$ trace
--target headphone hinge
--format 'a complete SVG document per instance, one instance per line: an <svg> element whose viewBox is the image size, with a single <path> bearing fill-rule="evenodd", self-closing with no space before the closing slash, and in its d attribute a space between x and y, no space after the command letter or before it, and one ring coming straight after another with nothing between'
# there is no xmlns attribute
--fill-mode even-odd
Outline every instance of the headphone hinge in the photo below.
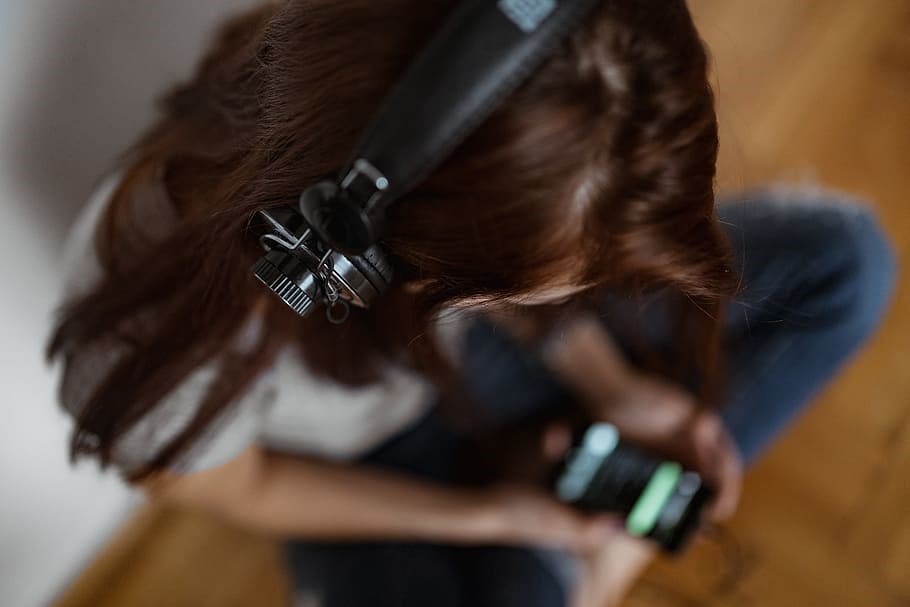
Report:
<svg viewBox="0 0 910 607"><path fill-rule="evenodd" d="M367 214L369 214L383 194L388 190L389 180L374 165L364 158L358 158L339 184L340 189L348 193L353 200L357 201Z"/></svg>

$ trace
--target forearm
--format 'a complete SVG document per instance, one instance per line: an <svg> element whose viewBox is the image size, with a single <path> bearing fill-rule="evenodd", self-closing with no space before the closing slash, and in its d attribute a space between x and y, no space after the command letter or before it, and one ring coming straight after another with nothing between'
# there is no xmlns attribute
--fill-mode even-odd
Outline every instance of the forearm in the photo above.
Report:
<svg viewBox="0 0 910 607"><path fill-rule="evenodd" d="M403 474L359 465L329 462L321 459L288 455L251 448L242 456L220 468L184 476L176 476L164 481L165 485L150 486L148 491L169 501L204 509L235 523L279 536L319 540L370 539L405 539L442 541L454 543L479 541L495 533L495 512L486 508L478 493L410 477Z"/></svg>
<svg viewBox="0 0 910 607"><path fill-rule="evenodd" d="M540 349L541 354L549 368L579 395L580 402L595 419L606 419L619 427L626 438L646 444L655 436L665 437L679 431L692 420L697 407L693 396L677 385L641 372L628 364L623 355L599 319L593 316L582 316L550 334Z"/></svg>
<svg viewBox="0 0 910 607"><path fill-rule="evenodd" d="M268 454L266 470L256 493L247 505L235 512L236 516L280 535L328 539L412 539L457 542L476 541L484 532L484 513L478 496L466 490L413 478L397 472L278 454Z"/></svg>
<svg viewBox="0 0 910 607"><path fill-rule="evenodd" d="M537 353L554 375L580 396L583 405L595 408L606 406L614 401L624 385L634 374L601 322L591 313L587 312L562 319L553 325L544 327L530 326L521 318L512 317L505 314L492 314L491 318L502 327L518 342Z"/></svg>
<svg viewBox="0 0 910 607"><path fill-rule="evenodd" d="M597 408L608 405L616 399L616 395L634 374L601 322L590 313L567 320L553 328L540 343L538 351L544 362L558 377L579 394L587 405Z"/></svg>

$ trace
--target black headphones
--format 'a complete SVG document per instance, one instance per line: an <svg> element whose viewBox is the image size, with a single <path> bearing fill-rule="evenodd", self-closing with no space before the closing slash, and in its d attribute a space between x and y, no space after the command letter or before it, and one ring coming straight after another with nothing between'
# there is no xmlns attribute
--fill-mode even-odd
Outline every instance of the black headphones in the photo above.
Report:
<svg viewBox="0 0 910 607"><path fill-rule="evenodd" d="M320 302L326 304L327 319L334 323L345 322L350 304L366 308L389 288L393 275L391 263L376 242L383 230L385 209L418 185L511 92L527 78L600 0L462 0L385 98L343 168L304 190L297 205L258 212L270 229L259 239L266 253L252 268L253 274L301 316L308 316Z"/></svg>

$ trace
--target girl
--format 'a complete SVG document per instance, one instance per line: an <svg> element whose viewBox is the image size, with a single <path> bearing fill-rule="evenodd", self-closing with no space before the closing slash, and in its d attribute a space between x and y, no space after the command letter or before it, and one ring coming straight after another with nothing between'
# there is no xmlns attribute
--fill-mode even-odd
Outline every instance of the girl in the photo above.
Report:
<svg viewBox="0 0 910 607"><path fill-rule="evenodd" d="M162 117L131 147L98 190L69 238L66 298L47 351L64 362L59 400L75 421L70 453L95 457L156 498L191 505L284 538L300 604L343 605L602 605L618 601L654 550L622 533L609 517L583 514L558 502L545 487L508 478L478 487L459 482L456 472L468 437L576 396L591 416L612 421L632 440L674 456L699 469L719 489L707 516L723 521L737 506L742 461L749 464L874 328L890 293L894 266L890 249L871 215L854 201L828 193L762 188L715 207L716 122L705 51L683 0L607 0L417 188L389 209L383 243L396 273L392 290L367 309L352 308L346 323L332 324L320 313L301 319L250 277L249 267L262 254L253 224L258 211L293 203L302 190L342 163L381 98L454 6L445 1L291 0L265 3L225 24L191 80L176 87L161 100ZM566 429L554 424L521 457L528 467L566 453Z"/></svg>

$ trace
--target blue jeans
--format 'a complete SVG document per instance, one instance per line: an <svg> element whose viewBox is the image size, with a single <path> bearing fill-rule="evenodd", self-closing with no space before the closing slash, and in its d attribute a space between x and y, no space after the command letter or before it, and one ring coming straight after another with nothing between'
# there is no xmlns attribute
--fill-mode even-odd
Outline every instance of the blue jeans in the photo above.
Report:
<svg viewBox="0 0 910 607"><path fill-rule="evenodd" d="M835 192L800 190L778 186L749 191L718 202L718 214L730 238L744 289L728 309L723 332L728 354L727 400L721 414L747 463L753 463L876 328L891 296L896 274L894 254L878 224L863 202ZM309 593L319 598L319 607L455 607L562 607L575 575L572 556L561 551L509 546L459 546L413 542L326 543L287 541L286 554L300 599ZM567 394L564 387L535 359L481 319L467 330L463 370L473 392L490 407L491 418L501 420L520 417ZM451 478L453 456L461 438L432 412L358 460L365 465L384 467L445 482ZM636 352L617 330L638 318L646 329L646 341L658 352L671 344L665 302L657 296L643 304L619 297L604 302L602 312L608 329L634 365Z"/></svg>

